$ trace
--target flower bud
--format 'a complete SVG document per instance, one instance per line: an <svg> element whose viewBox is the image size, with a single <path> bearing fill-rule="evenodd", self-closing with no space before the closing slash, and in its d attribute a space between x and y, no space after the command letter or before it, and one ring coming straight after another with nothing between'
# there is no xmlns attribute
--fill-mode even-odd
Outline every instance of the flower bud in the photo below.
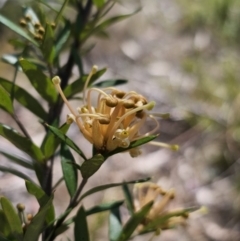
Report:
<svg viewBox="0 0 240 241"><path fill-rule="evenodd" d="M118 103L118 100L116 98L112 97L106 97L106 105L109 107L116 107Z"/></svg>
<svg viewBox="0 0 240 241"><path fill-rule="evenodd" d="M18 203L16 207L17 207L18 211L21 212L25 210L25 205L21 203Z"/></svg>
<svg viewBox="0 0 240 241"><path fill-rule="evenodd" d="M59 76L55 76L54 78L53 76L52 82L56 85L60 84L61 82L61 80Z"/></svg>
<svg viewBox="0 0 240 241"><path fill-rule="evenodd" d="M39 26L38 33L42 35L45 33L45 29L41 26L40 28Z"/></svg>
<svg viewBox="0 0 240 241"><path fill-rule="evenodd" d="M133 100L127 99L129 100L125 100L123 103L123 106L127 109L136 107L135 106L135 104Z"/></svg>
<svg viewBox="0 0 240 241"><path fill-rule="evenodd" d="M20 19L19 24L23 27L24 27L28 24L27 23L25 19Z"/></svg>

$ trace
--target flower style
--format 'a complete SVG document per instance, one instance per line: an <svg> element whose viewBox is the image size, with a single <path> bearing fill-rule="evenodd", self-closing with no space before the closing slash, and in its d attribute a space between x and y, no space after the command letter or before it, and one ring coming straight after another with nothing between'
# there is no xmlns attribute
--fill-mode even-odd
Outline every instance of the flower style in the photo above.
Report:
<svg viewBox="0 0 240 241"><path fill-rule="evenodd" d="M166 209L167 206L175 196L175 193L173 189L166 191L156 184L149 182L144 183L140 183L136 184L135 183L133 192L134 196L134 203L135 211L140 210L143 206L152 201L154 202L152 207L150 211L142 223L139 228L140 233L144 228L146 226L152 221L157 219L163 217L161 225L157 226L155 231L159 231L162 229L167 229L175 226L178 224L186 224L186 219L188 216L189 212L183 209L182 210L168 211Z"/></svg>
<svg viewBox="0 0 240 241"><path fill-rule="evenodd" d="M155 117L147 112L155 107L155 101L148 102L146 98L134 91L124 92L113 87L103 88L105 89L91 88L86 92L87 86L91 78L97 71L97 66L93 66L92 70L86 80L83 92L83 105L75 111L71 106L65 96L60 86L60 79L57 75L52 79L58 91L71 113L68 115L67 120L70 123L74 121L78 126L83 135L89 142L93 144L95 149L100 153L105 152L110 152L119 147L124 148L128 148L131 142L132 142L155 133L159 128L159 124ZM144 134L140 134L140 129L145 123L147 119L151 119L155 124L155 128L151 131ZM135 157L142 153L139 148L134 148L129 150L130 156ZM92 93L94 92L98 93L97 105L93 107L92 100Z"/></svg>

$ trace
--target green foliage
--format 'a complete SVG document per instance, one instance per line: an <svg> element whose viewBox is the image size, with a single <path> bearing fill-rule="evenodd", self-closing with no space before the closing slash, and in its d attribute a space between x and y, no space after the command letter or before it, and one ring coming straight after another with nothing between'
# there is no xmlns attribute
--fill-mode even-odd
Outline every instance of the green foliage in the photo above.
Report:
<svg viewBox="0 0 240 241"><path fill-rule="evenodd" d="M155 139L158 135L140 135L139 129L149 115L148 110L152 108L143 97L132 91L127 94L123 91L117 90L116 86L128 83L125 79L110 79L98 81L106 71L106 67L99 70L94 66L90 75L86 72L85 67L86 63L85 54L92 50L89 39L93 37L95 42L98 37L108 37L107 28L118 22L126 19L139 11L128 14L119 14L109 17L108 13L118 1L110 0L79 1L75 0L55 1L49 2L40 0L27 2L22 7L23 13L18 25L11 17L0 15L0 23L13 31L14 36L9 42L16 51L10 54L4 53L1 60L13 69L14 75L12 79L0 78L0 106L13 120L18 127L13 127L4 123L0 123L0 135L29 157L23 158L7 150L1 150L0 154L6 158L13 166L0 165L0 171L9 173L25 180L27 193L34 196L40 208L32 217L26 214L24 208L17 206L18 213L7 198L1 196L0 217L0 241L37 241L41 237L43 241L53 241L73 224L74 228L73 240L80 241L90 241L87 216L94 215L105 211L109 212L109 241L123 241L131 238L152 207L153 202L147 204L136 211L133 203L133 199L128 185L148 181L149 178L137 180L113 183L92 187L83 193L83 189L91 176L95 174L110 156L139 147ZM115 187L122 187L124 192L125 200L114 200L110 202L98 204L85 211L82 200L93 194ZM31 120L42 132L43 140L40 146L34 143L28 126L18 118L18 109L22 108L38 117L39 121ZM93 151L91 157L87 157L84 151L67 135L71 122L76 123L83 135L90 143ZM69 204L60 216L55 215L54 193L61 183L66 186L69 196ZM90 105L91 100L86 103L86 90L91 86L93 90L103 94L103 98L98 98L98 104L107 114L98 113L96 109ZM95 148L94 142L101 138L98 126L103 129L109 124L109 133L113 132L109 139L112 145L117 147L107 149L108 144L106 138L100 148ZM61 174L57 183L53 186L53 175L58 156L61 160ZM122 215L120 208L126 202L131 217L124 226L121 221ZM32 87L39 95L35 97L30 88L22 87L27 86L23 79L19 84L19 72L26 76ZM64 124L60 123L64 102L68 107L71 113ZM71 107L69 101L75 99L83 100L82 112L78 108L78 112ZM71 78L74 66L78 68L79 75L73 82ZM67 220L68 215L81 203L76 215ZM21 168L26 168L31 174L27 175ZM81 166L75 156L82 158ZM124 108L119 113L115 113L115 106L117 110ZM123 120L127 122L126 127L122 127ZM15 105L16 100L20 105ZM61 57L67 54L67 58ZM73 149L76 153L72 154Z"/></svg>

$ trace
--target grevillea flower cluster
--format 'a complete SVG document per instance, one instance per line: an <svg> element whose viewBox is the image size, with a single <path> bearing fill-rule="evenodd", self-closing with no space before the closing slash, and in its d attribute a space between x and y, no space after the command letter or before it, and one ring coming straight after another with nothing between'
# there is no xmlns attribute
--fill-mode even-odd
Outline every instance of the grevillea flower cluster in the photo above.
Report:
<svg viewBox="0 0 240 241"><path fill-rule="evenodd" d="M100 153L105 152L110 152L119 147L124 148L129 148L130 143L137 140L155 133L159 128L159 124L154 115L148 113L148 111L152 110L155 105L154 101L149 101L143 96L134 91L125 92L113 87L104 88L102 89L93 87L87 90L87 86L92 76L97 71L97 67L93 66L92 70L87 78L83 92L83 105L74 110L69 103L62 90L60 84L60 79L57 75L52 79L58 91L71 113L67 117L68 122L75 122L86 139L93 144L95 149ZM148 118L155 123L154 129L141 135L141 128L146 122ZM128 150L131 156L135 157L142 153L139 148L133 148ZM98 94L96 107L92 104L92 95L94 92Z"/></svg>

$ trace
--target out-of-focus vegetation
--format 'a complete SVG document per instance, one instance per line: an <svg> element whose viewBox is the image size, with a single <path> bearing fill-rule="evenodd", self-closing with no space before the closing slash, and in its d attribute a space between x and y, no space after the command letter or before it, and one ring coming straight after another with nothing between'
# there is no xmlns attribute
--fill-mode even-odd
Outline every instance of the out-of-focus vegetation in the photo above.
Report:
<svg viewBox="0 0 240 241"><path fill-rule="evenodd" d="M193 79L194 86L190 92L189 99L191 103L186 108L189 113L187 118L190 124L194 126L198 126L203 132L201 141L195 151L195 159L207 163L206 169L202 171L207 173L205 183L211 185L215 180L226 179L232 183L232 188L236 193L236 197L239 197L240 177L240 151L239 147L240 141L240 116L239 112L240 102L240 73L239 62L240 54L239 50L240 38L240 0L213 0L209 1L205 0L178 0L181 11L181 20L178 25L180 34L193 38L192 45L187 54L182 60L182 68L185 73ZM224 208L218 211L219 218L225 226L238 226L240 219L240 207L236 198L232 201L232 205ZM229 190L225 190L227 195Z"/></svg>

